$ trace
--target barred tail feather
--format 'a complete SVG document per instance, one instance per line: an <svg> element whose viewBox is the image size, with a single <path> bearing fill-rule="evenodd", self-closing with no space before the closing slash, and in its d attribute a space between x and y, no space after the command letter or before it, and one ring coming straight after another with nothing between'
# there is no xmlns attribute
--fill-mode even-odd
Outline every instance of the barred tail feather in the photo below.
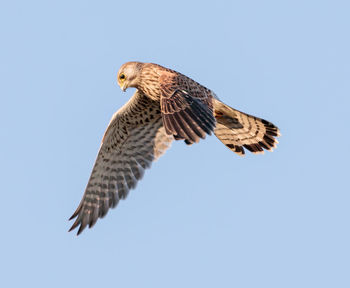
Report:
<svg viewBox="0 0 350 288"><path fill-rule="evenodd" d="M234 152L242 156L245 154L245 149L253 153L263 153L264 149L270 151L274 148L278 142L275 137L281 136L278 128L270 122L260 118L246 114L232 108L216 99L214 101L214 113L217 123L214 132L218 139Z"/></svg>

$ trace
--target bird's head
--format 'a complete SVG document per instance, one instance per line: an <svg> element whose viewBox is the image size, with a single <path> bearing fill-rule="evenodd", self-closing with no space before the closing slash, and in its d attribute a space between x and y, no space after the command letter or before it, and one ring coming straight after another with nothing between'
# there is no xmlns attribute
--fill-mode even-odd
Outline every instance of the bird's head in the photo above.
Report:
<svg viewBox="0 0 350 288"><path fill-rule="evenodd" d="M121 66L118 72L117 79L118 84L123 91L130 87L134 87L137 88L139 81L139 77L142 66L142 62L127 62Z"/></svg>

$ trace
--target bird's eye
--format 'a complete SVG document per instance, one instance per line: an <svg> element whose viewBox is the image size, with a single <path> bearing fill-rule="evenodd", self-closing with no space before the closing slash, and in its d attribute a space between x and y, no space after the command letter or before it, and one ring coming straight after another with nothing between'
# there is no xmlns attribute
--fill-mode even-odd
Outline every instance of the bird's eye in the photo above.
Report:
<svg viewBox="0 0 350 288"><path fill-rule="evenodd" d="M121 80L125 80L126 77L124 73L121 73L119 76L120 81Z"/></svg>

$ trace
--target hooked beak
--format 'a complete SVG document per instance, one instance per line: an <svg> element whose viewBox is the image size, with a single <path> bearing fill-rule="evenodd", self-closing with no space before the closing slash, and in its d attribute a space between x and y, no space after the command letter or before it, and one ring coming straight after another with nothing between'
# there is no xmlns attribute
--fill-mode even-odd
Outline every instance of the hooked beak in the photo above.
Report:
<svg viewBox="0 0 350 288"><path fill-rule="evenodd" d="M126 83L125 83L120 86L120 87L123 92L125 92L127 88L126 85Z"/></svg>

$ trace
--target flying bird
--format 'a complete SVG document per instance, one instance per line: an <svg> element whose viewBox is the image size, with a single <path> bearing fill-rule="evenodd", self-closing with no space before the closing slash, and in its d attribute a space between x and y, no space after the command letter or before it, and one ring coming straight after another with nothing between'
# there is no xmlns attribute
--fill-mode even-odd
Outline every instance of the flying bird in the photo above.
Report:
<svg viewBox="0 0 350 288"><path fill-rule="evenodd" d="M212 133L231 150L239 155L243 156L247 150L253 153L263 153L264 149L271 151L278 143L276 139L280 134L279 129L269 121L238 111L220 101L215 93L188 77L180 73L153 63L129 62L122 65L118 72L117 79L120 88L124 91L131 86L137 89L128 102L113 115L103 137L99 152L84 194L79 206L69 220L76 218L69 232L79 226L77 236L88 226L92 227L98 219L104 217L110 208L114 208L118 204L119 200L127 197L129 190L135 188L137 181L141 179L146 169L169 148L173 140L182 140L189 145L196 143Z"/></svg>

